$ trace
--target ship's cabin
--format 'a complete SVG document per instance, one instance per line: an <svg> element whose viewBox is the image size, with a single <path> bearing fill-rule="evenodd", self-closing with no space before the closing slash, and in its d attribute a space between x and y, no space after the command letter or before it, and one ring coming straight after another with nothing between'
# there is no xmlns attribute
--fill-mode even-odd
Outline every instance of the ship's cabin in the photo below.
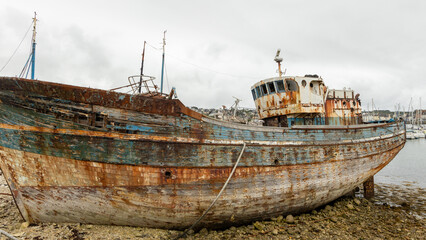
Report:
<svg viewBox="0 0 426 240"><path fill-rule="evenodd" d="M325 124L330 125L348 125L359 124L363 123L362 119L362 115L361 102L359 98L359 94L355 94L355 92L350 88L341 90L329 89L327 92L327 97L325 105L326 115Z"/></svg>
<svg viewBox="0 0 426 240"><path fill-rule="evenodd" d="M355 95L354 91L350 89L336 90L332 89L328 90L323 81L318 75L292 76L283 76L281 69L281 63L283 59L279 57L281 49L278 49L274 60L278 65L279 77L270 78L258 82L251 87L251 91L259 117L263 121L265 126L288 127L295 125L343 125L358 124L362 123L361 112L361 103L359 99L359 94Z"/></svg>
<svg viewBox="0 0 426 240"><path fill-rule="evenodd" d="M304 76L290 76L269 78L258 82L251 87L252 94L260 119L264 120L265 125L276 126L286 126L294 124L297 118L308 118L311 123L315 118L319 118L324 115L324 104L326 87L324 85L322 78L315 75L306 75Z"/></svg>

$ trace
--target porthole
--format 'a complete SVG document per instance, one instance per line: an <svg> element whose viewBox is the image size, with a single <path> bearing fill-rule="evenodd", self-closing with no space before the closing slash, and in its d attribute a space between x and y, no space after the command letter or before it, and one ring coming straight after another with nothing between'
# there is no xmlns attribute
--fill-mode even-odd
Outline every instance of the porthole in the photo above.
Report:
<svg viewBox="0 0 426 240"><path fill-rule="evenodd" d="M304 80L302 80L302 86L305 87L306 85L306 81Z"/></svg>

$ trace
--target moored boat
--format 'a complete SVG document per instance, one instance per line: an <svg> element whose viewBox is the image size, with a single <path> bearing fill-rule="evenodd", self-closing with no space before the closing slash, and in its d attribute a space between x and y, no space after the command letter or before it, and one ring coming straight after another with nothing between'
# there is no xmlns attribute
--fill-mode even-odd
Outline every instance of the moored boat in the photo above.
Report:
<svg viewBox="0 0 426 240"><path fill-rule="evenodd" d="M352 90L328 90L318 76L278 77L261 81L253 86L256 105L265 126L252 126L213 119L193 111L172 96L158 91L156 87L141 93L130 94L13 77L0 77L0 165L21 214L28 222L70 222L123 225L179 229L190 227L211 205L212 207L198 226L217 227L245 223L289 213L304 212L329 202L349 192L375 174L393 159L405 144L405 126L403 122L392 122L381 124L362 124L360 116L360 101Z"/></svg>
<svg viewBox="0 0 426 240"><path fill-rule="evenodd" d="M417 129L415 130L414 131L414 137L417 138L425 138L425 134L422 129Z"/></svg>
<svg viewBox="0 0 426 240"><path fill-rule="evenodd" d="M406 139L415 139L417 138L413 129L406 129Z"/></svg>

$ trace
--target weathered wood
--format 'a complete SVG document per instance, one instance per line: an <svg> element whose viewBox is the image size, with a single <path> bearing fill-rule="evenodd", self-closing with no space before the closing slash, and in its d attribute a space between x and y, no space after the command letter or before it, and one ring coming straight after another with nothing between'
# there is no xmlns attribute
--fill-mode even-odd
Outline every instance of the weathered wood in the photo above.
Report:
<svg viewBox="0 0 426 240"><path fill-rule="evenodd" d="M363 184L364 192L364 196L366 199L370 199L374 197L374 176L370 176Z"/></svg>

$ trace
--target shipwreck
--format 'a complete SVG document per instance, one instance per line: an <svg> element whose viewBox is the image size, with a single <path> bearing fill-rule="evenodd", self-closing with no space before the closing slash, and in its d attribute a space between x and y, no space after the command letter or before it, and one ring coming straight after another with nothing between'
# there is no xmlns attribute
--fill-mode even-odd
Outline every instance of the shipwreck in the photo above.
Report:
<svg viewBox="0 0 426 240"><path fill-rule="evenodd" d="M258 113L265 126L253 126L218 120L200 114L188 108L171 94L165 94L156 87L147 87L153 79L143 75L132 78L140 81L131 82L129 86L145 90L131 94L15 77L0 77L0 166L19 210L25 220L31 222L67 222L123 225L175 229L186 229L199 220L198 226L220 227L251 222L284 214L308 211L327 203L351 191L371 177L390 162L405 144L405 124L399 121L380 124L362 124L359 96L351 90L329 90L320 77L313 75L296 77L284 76L280 72L279 76L261 81L253 85L252 92ZM280 65L281 60L278 55L275 59Z"/></svg>

